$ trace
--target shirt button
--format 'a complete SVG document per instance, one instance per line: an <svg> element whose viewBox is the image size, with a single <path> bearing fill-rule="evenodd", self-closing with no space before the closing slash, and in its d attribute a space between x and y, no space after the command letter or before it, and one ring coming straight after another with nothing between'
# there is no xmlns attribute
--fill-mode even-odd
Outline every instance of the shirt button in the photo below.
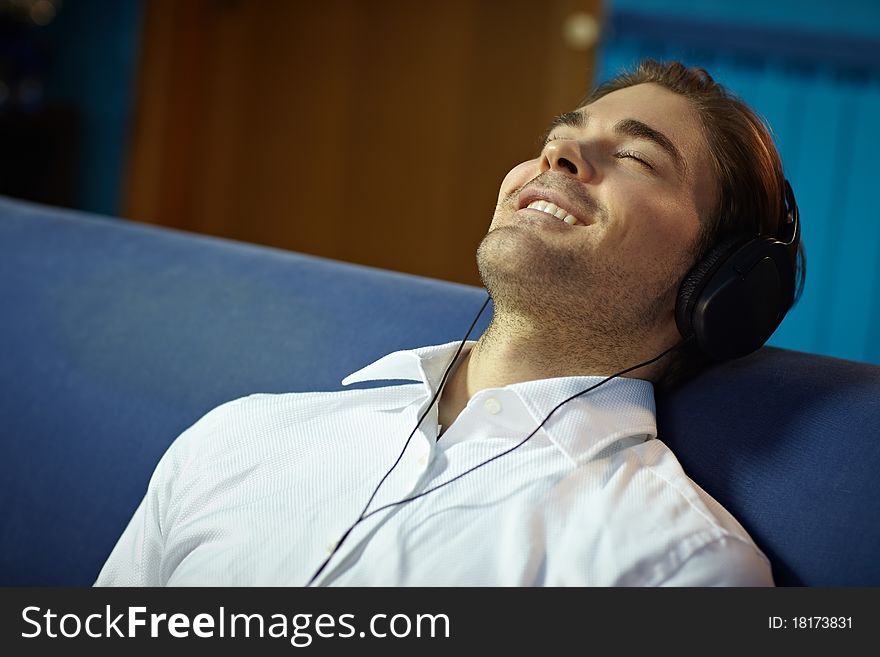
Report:
<svg viewBox="0 0 880 657"><path fill-rule="evenodd" d="M338 544L338 540L334 540L330 542L325 546L325 547L327 554L332 554L333 552L336 548Z"/></svg>
<svg viewBox="0 0 880 657"><path fill-rule="evenodd" d="M492 415L496 415L502 410L502 406L500 401L493 397L488 399L484 403L484 407L485 411Z"/></svg>
<svg viewBox="0 0 880 657"><path fill-rule="evenodd" d="M417 463L421 466L426 466L427 462L427 455L422 455L422 456L418 458Z"/></svg>

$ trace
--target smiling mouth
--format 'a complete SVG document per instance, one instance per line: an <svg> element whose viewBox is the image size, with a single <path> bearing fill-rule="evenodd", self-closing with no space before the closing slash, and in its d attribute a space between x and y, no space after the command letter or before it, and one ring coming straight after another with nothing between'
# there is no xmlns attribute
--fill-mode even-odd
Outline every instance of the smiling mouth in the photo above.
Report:
<svg viewBox="0 0 880 657"><path fill-rule="evenodd" d="M577 219L564 209L551 202L541 200L537 200L528 204L526 208L540 211L561 220L567 224L572 226L578 223Z"/></svg>

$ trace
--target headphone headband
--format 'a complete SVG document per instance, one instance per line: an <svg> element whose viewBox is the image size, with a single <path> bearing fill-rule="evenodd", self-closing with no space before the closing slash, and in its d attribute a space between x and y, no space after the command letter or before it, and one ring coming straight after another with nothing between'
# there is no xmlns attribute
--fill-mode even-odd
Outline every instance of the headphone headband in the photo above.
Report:
<svg viewBox="0 0 880 657"><path fill-rule="evenodd" d="M798 249L800 238L800 228L799 211L792 187L789 181L785 178L784 183L784 216L779 231L779 239L789 246L793 265L796 262Z"/></svg>

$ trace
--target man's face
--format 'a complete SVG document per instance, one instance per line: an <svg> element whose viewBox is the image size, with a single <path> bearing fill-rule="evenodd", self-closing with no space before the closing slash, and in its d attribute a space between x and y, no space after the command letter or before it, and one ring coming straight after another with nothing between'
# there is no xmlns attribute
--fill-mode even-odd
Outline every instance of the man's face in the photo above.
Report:
<svg viewBox="0 0 880 657"><path fill-rule="evenodd" d="M481 274L498 307L506 306L520 314L551 320L599 322L594 328L607 331L661 330L674 337L673 303L679 283L691 265L703 218L708 216L717 193L709 155L697 113L686 98L653 84L642 84L617 91L556 120L540 155L513 168L503 180L492 224L477 253Z"/></svg>

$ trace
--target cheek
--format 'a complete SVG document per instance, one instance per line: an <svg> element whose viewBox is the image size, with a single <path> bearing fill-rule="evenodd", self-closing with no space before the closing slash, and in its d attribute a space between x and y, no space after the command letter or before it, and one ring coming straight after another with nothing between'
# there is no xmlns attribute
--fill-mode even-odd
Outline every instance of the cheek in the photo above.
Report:
<svg viewBox="0 0 880 657"><path fill-rule="evenodd" d="M629 248L624 249L632 256L649 263L664 265L672 270L676 270L690 262L692 247L699 233L700 224L695 207L681 204L674 199L664 200L656 196L632 194L631 198L647 199L643 202L629 203L626 212L628 220L619 222L624 229L621 240L629 243Z"/></svg>
<svg viewBox="0 0 880 657"><path fill-rule="evenodd" d="M682 278L693 263L693 246L698 234L699 226L695 215L681 212L664 218L656 223L646 236L647 242L644 246L656 264L657 268L665 272L667 276L678 279Z"/></svg>
<svg viewBox="0 0 880 657"><path fill-rule="evenodd" d="M534 159L522 163L516 166L507 173L501 184L498 199L500 204L506 196L522 187L531 180L538 175L538 159Z"/></svg>

